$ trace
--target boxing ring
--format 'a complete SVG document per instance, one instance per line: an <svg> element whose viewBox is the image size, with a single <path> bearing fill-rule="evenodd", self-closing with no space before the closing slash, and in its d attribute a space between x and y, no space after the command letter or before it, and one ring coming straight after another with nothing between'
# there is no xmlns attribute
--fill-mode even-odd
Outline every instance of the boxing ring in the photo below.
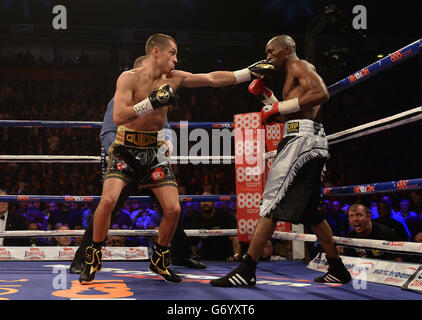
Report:
<svg viewBox="0 0 422 320"><path fill-rule="evenodd" d="M79 275L68 274L71 257L64 259L21 259L26 261L12 261L10 252L14 248L0 247L0 299L31 300L104 299L163 300L360 300L422 300L422 265L417 263L398 266L385 266L385 270L393 268L388 277L404 278L399 286L361 278L362 264L374 263L365 259L353 262L353 282L344 285L315 283L310 280L324 272L324 256L319 256L313 264L295 260L263 261L257 265L257 286L253 288L216 288L209 285L210 280L226 274L233 269L235 263L202 260L208 265L206 270L194 270L174 265L174 270L181 275L183 282L176 285L158 281L159 277L148 271L147 256L129 261L103 260L103 267L91 284L82 286L78 281ZM422 38L328 87L331 97L419 53L422 46ZM422 107L418 106L404 112L332 134L327 136L329 144L339 143L422 120ZM422 189L422 178L325 188L320 191L323 196L347 196ZM401 253L422 255L422 243L403 242L395 243L388 241L334 237L335 242L340 245L363 248L373 248ZM101 156L9 155L0 155L0 162L83 163L101 163ZM20 128L101 128L101 122L0 120L0 126ZM5 195L0 195L0 202L18 202L22 201L90 203L99 202L101 196ZM0 237L30 237L81 236L84 230L54 231L23 231L0 231ZM178 123L170 122L170 128L200 128L204 129L233 128L233 122L184 122ZM234 163L234 156L171 156L171 163L185 163L189 161L221 161L226 164ZM236 195L180 195L180 202L223 201L236 201ZM316 242L315 235L291 232L275 232L273 238L303 242ZM237 235L237 229L224 230L184 230L188 236L218 236ZM107 235L138 236L149 236L158 234L156 230L110 230ZM128 201L151 202L151 198L147 196L130 196ZM274 158L274 151L264 154L265 159Z"/></svg>
<svg viewBox="0 0 422 320"><path fill-rule="evenodd" d="M29 300L52 300L117 299L140 300L195 300L199 301L216 300L222 301L233 300L245 301L256 300L412 300L422 300L422 295L409 291L401 290L395 287L368 282L365 289L355 289L352 282L346 285L313 283L311 279L322 273L305 268L306 264L302 262L289 260L270 262L264 261L259 263L257 269L257 285L255 289L245 288L217 288L209 285L210 280L224 275L231 271L237 264L236 262L224 262L201 260L207 264L207 269L201 270L178 266L173 267L174 271L182 277L183 281L178 284L169 284L161 280L159 276L148 271L149 261L104 261L102 270L96 276L95 281L88 285L80 285L78 279L80 275L65 273L71 262L43 261L0 261L0 299Z"/></svg>

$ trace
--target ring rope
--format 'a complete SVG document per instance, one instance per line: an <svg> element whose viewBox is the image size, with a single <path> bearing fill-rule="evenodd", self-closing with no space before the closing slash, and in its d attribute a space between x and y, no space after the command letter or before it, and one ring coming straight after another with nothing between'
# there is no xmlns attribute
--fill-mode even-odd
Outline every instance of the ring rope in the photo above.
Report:
<svg viewBox="0 0 422 320"><path fill-rule="evenodd" d="M30 231L22 230L14 231L8 231L0 232L0 237L45 237L68 236L83 236L86 230L46 230L48 231L40 230ZM186 229L185 231L186 235L191 237L198 236L233 236L237 235L237 229L214 229L210 230L202 229ZM159 231L155 229L139 230L128 230L122 229L120 230L109 230L107 235L112 236L157 236Z"/></svg>
<svg viewBox="0 0 422 320"><path fill-rule="evenodd" d="M417 107L398 114L374 121L348 129L327 136L328 144L333 144L382 131L413 122L418 121L422 119L422 107ZM56 155L0 155L0 162L35 162L58 163L101 163L101 156L78 156ZM219 163L228 164L235 162L235 156L171 156L170 161L172 164L194 162L209 163L209 162L217 164ZM278 154L276 150L264 153L263 158L267 159L274 158ZM383 123L385 125L380 127Z"/></svg>
<svg viewBox="0 0 422 320"><path fill-rule="evenodd" d="M95 128L97 129L101 129L103 122L95 121L60 121L38 120L0 120L0 127L30 128L70 128L91 129ZM195 122L182 121L178 122L169 122L170 128L175 129L185 128L192 129L199 128L208 129L212 129L233 128L233 122Z"/></svg>
<svg viewBox="0 0 422 320"><path fill-rule="evenodd" d="M342 131L327 136L328 144L333 144L352 139L375 133L379 132L410 123L418 121L422 119L422 106L391 116L378 120L374 121L361 125ZM380 125L385 124L384 127Z"/></svg>
<svg viewBox="0 0 422 320"><path fill-rule="evenodd" d="M398 181L381 182L365 184L335 187L322 188L322 194L325 196L347 196L360 194L373 193L391 192L411 190L422 189L422 179L418 178L419 179L396 180Z"/></svg>
<svg viewBox="0 0 422 320"><path fill-rule="evenodd" d="M410 253L422 254L422 243L406 242L397 242L380 240L348 238L333 236L334 240L336 244L351 247L367 248ZM0 237L49 237L72 236L83 236L86 230L65 230L61 231L55 230L44 231L40 230L36 231L27 231L10 231L0 232ZM186 229L185 234L190 237L226 236L237 236L237 229L214 229L210 230L202 229ZM281 240L285 240L307 242L313 242L317 241L316 235L311 234L295 233L275 231L272 238ZM109 230L106 235L113 236L157 236L159 231L155 229L143 230L125 230Z"/></svg>
<svg viewBox="0 0 422 320"><path fill-rule="evenodd" d="M64 155L0 155L0 162L33 163L31 162L52 163L101 163L101 156L84 156L70 155L72 156ZM204 163L208 162L215 163L232 163L234 160L234 156L171 156L170 163L174 164L181 163L192 163L199 162Z"/></svg>
<svg viewBox="0 0 422 320"><path fill-rule="evenodd" d="M321 195L326 196L350 196L360 194L391 192L401 191L422 189L422 178L417 179L413 179L384 182L336 187L331 187L321 188ZM24 201L41 202L73 202L86 203L99 202L102 196L68 196L34 195L0 195L0 202L20 202ZM179 198L181 202L196 202L207 201L211 202L226 201L236 201L236 195L180 195ZM128 201L149 202L154 201L148 196L129 196Z"/></svg>
<svg viewBox="0 0 422 320"><path fill-rule="evenodd" d="M24 201L41 202L75 202L86 203L99 202L102 196L68 196L34 195L0 195L0 202L20 202ZM235 201L237 195L179 195L179 201L184 202L212 202ZM137 201L141 203L153 201L151 197L147 196L130 196L127 200L133 201Z"/></svg>
<svg viewBox="0 0 422 320"><path fill-rule="evenodd" d="M334 95L365 80L366 80L383 71L418 54L422 47L422 38L416 41L375 62L370 65L359 70L353 74L335 83L327 88L330 94L330 95Z"/></svg>

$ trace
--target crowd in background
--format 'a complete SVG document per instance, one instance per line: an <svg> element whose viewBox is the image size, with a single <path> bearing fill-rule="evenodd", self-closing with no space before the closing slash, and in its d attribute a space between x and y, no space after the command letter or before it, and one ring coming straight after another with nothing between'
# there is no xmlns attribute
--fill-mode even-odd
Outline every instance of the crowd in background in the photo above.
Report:
<svg viewBox="0 0 422 320"><path fill-rule="evenodd" d="M35 81L28 79L0 79L0 119L25 120L102 121L108 101L113 95L115 78L108 81ZM325 186L337 186L416 178L422 177L422 173L414 152L418 144L417 138L420 130L416 124L408 124L404 130L400 128L360 138L359 144L355 140L330 146L332 157L328 163L324 182ZM332 133L409 109L420 102L420 97L412 95L403 103L403 97L408 90L414 90L414 86L401 85L396 72L407 72L412 63L404 66L402 71L390 71L374 80L369 80L366 87L358 86L334 97L323 108L323 121L327 133ZM101 169L99 164L61 164L0 162L0 186L9 194L78 195L101 195ZM99 129L14 128L0 127L0 155L100 155ZM234 114L260 111L261 101L247 92L247 84L220 88L209 88L181 89L177 93L175 106L169 109L168 120L174 122L185 120L231 122ZM95 210L96 204L75 204L18 202L10 204L10 208L25 218L27 229L49 230L61 228L84 229L89 218ZM214 194L235 194L234 165L173 165L180 194L200 194L207 192ZM376 208L384 195L375 195L370 198L354 198L324 199L323 209L335 235L345 235L351 227L347 220L347 207L356 202L363 201L373 211L372 219L376 217ZM113 227L131 229L151 227L139 222L141 218L158 212L155 204L141 204L127 203ZM417 192L407 193L392 193L388 195L393 212L402 212L402 200L406 198L411 211L422 218L421 194ZM46 61L26 53L19 57L2 57L1 64L11 66L21 61L26 62L20 66L49 66ZM188 228L189 216L200 212L199 203L183 203L182 213ZM216 204L235 216L235 202L222 202ZM62 62L63 65L91 66L88 59ZM409 241L416 241L414 232L404 223ZM138 240L125 243L136 244Z"/></svg>

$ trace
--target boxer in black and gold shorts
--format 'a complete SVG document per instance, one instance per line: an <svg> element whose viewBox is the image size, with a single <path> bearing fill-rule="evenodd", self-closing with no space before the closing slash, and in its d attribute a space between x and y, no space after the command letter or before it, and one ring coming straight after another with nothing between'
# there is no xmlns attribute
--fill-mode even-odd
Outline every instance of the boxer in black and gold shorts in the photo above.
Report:
<svg viewBox="0 0 422 320"><path fill-rule="evenodd" d="M127 183L136 180L139 186L143 188L153 188L167 185L178 186L169 162L168 151L164 141L165 137L164 130L155 132L137 131L131 130L119 125L116 135L116 139L110 147L107 168L105 173L104 180L112 177L121 179Z"/></svg>

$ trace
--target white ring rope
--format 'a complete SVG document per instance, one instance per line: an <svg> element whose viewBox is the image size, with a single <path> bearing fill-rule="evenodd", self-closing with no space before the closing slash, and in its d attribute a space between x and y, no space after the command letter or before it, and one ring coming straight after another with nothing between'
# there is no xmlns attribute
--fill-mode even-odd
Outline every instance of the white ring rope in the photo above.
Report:
<svg viewBox="0 0 422 320"><path fill-rule="evenodd" d="M378 249L386 251L392 251L412 253L422 254L422 243L406 242L397 242L382 240L348 238L333 236L334 240L336 244L351 247L356 247ZM58 230L45 231L39 230L41 231L10 231L0 232L0 237L48 237L71 236L83 236L85 231L86 230L70 230L56 231ZM228 236L237 236L237 229L226 229L212 230L198 229L194 230L185 229L185 234L190 237ZM284 232L275 231L273 235L273 239L309 242L313 242L317 241L316 235L308 234ZM158 236L158 230L154 229L150 229L148 230L109 230L107 235L112 236L133 236L137 237L142 236Z"/></svg>
<svg viewBox="0 0 422 320"><path fill-rule="evenodd" d="M422 254L422 243L406 242L396 242L384 240L361 239L353 238L348 238L333 236L333 238L336 244L341 245L355 247L369 248L378 249L389 251L393 251L408 252ZM287 232L274 232L273 239L309 242L313 242L317 241L317 237L315 235L311 234L291 233Z"/></svg>
<svg viewBox="0 0 422 320"><path fill-rule="evenodd" d="M418 121L422 119L422 107L418 107L389 117L388 117L361 125L342 131L326 136L330 144L333 144L344 141L371 134L407 124L413 122ZM387 123L387 124L381 127L378 126ZM343 140L339 138L344 137ZM412 115L412 117L408 117Z"/></svg>
<svg viewBox="0 0 422 320"><path fill-rule="evenodd" d="M413 122L418 121L422 119L422 107L418 107L401 113L361 125L342 131L327 136L328 144L333 144L371 134L407 124ZM60 163L101 163L101 156L77 156L55 155L0 155L0 162L37 162ZM231 163L235 160L235 156L171 156L170 162L173 164L181 163L190 161L195 162L210 162L217 164L221 161L224 163ZM274 158L277 152L276 150L264 154L264 158L267 159Z"/></svg>
<svg viewBox="0 0 422 320"><path fill-rule="evenodd" d="M53 163L100 163L102 157L98 156L83 156L51 155L0 155L0 162L30 162ZM172 156L170 162L174 164L178 163L191 161L192 162L201 162L212 161L210 162L218 161L229 162L234 161L234 156Z"/></svg>

